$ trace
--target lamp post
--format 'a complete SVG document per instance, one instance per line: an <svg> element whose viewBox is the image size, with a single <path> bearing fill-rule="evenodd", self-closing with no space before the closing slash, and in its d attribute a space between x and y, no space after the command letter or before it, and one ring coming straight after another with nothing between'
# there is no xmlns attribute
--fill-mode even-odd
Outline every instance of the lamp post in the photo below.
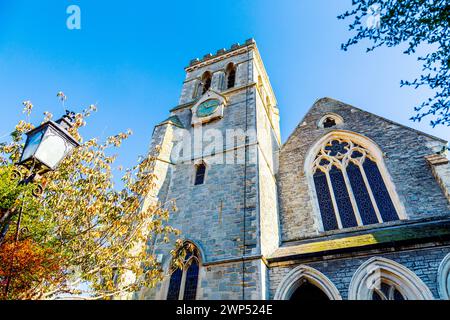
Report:
<svg viewBox="0 0 450 320"><path fill-rule="evenodd" d="M39 176L56 169L66 156L74 149L80 145L77 140L72 137L68 131L73 125L75 113L67 111L65 115L57 121L47 121L34 129L26 133L27 139L18 165L26 167L30 172L29 176L19 182L19 184L28 184L32 182ZM15 208L10 208L0 219L1 232L0 235L0 243L3 241L15 212ZM17 226L14 239L15 243L19 240L20 226L22 215L22 206L18 213ZM7 296L11 279L11 275L14 259L14 249L11 259L11 266L10 273L7 279L5 290L5 298Z"/></svg>

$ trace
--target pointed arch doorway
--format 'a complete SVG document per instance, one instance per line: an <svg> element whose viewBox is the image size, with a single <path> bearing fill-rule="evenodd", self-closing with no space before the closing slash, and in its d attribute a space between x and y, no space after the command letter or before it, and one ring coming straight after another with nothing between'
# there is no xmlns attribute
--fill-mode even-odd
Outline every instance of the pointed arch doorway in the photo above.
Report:
<svg viewBox="0 0 450 320"><path fill-rule="evenodd" d="M300 265L289 272L280 283L274 297L275 300L292 300L315 301L338 300L343 300L338 290L330 280L322 273L315 269L305 265Z"/></svg>
<svg viewBox="0 0 450 320"><path fill-rule="evenodd" d="M296 301L329 301L330 299L322 290L315 285L306 280L303 280L299 287L295 290L289 298L289 300Z"/></svg>

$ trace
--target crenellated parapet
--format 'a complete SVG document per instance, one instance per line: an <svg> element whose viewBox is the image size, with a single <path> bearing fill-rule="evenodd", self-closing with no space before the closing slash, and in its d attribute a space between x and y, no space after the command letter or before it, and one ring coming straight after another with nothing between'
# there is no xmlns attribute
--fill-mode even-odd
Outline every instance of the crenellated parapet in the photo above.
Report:
<svg viewBox="0 0 450 320"><path fill-rule="evenodd" d="M246 40L244 44L235 43L228 49L223 48L218 50L215 54L209 53L204 55L202 59L198 58L192 59L187 67L185 68L186 72L190 72L198 68L204 67L205 65L215 63L221 60L229 58L233 56L241 54L247 50L256 48L256 41L252 38Z"/></svg>

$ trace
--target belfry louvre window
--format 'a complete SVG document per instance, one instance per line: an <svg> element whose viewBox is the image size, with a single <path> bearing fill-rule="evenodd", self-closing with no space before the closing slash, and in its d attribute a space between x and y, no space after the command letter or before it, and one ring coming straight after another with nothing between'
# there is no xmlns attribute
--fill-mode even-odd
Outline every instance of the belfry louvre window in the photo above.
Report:
<svg viewBox="0 0 450 320"><path fill-rule="evenodd" d="M204 94L210 89L212 81L212 76L210 72L206 71L203 75L202 78L202 82L203 86L202 90L202 94Z"/></svg>
<svg viewBox="0 0 450 320"><path fill-rule="evenodd" d="M193 245L189 244L182 249L183 250L187 251L185 257L184 262L182 268L177 268L172 274L170 279L168 291L167 296L167 300L195 300L197 293L199 270L199 257L198 250Z"/></svg>
<svg viewBox="0 0 450 320"><path fill-rule="evenodd" d="M227 84L226 88L229 89L233 88L235 86L236 78L236 68L234 64L232 63L230 63L227 67L226 69L227 81L226 85Z"/></svg>
<svg viewBox="0 0 450 320"><path fill-rule="evenodd" d="M376 158L365 148L349 139L332 138L322 145L313 163L313 179L324 230L326 231L398 220L400 219L385 183Z"/></svg>

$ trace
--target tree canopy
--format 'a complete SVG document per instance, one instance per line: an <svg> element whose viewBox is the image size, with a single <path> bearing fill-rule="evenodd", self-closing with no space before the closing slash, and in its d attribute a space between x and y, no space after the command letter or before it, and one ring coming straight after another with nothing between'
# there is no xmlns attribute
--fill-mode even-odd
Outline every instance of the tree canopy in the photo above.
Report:
<svg viewBox="0 0 450 320"><path fill-rule="evenodd" d="M119 189L114 186L115 153L124 141L132 134L128 131L112 136L101 142L94 138L83 141L78 129L86 125L86 120L96 108L92 106L80 113L76 114L74 126L69 132L82 144L62 162L57 170L46 174L30 185L26 186L19 185L20 177L30 174L25 168L16 166L24 144L24 133L33 128L32 124L24 120L19 122L11 135L11 140L0 145L0 218L9 209L14 208L13 220L8 227L0 226L7 236L0 246L0 299L48 299L69 295L81 295L89 299L107 299L132 293L144 287L153 287L164 278L164 272L155 254L155 249L161 242L173 244L174 263L177 263L177 253L183 244L179 231L169 225L169 217L176 211L175 202L161 203L155 201L143 204L148 195L154 192L156 177L153 171L157 150L153 150L146 156L141 158L134 167L124 171L121 181L124 186ZM15 227L19 208L23 213L19 240L14 242ZM32 192L38 183L45 186L43 195L37 199ZM33 105L27 100L24 112L28 114L32 111ZM3 294L8 277L11 283L7 297ZM52 115L47 112L44 121L50 120ZM61 93L57 97L65 100ZM131 282L127 273L132 275Z"/></svg>
<svg viewBox="0 0 450 320"><path fill-rule="evenodd" d="M417 59L423 63L422 72L419 77L413 80L404 80L400 82L401 86L411 86L415 88L427 87L433 90L434 94L419 105L414 107L416 114L411 119L415 121L421 121L424 117L431 118L431 126L442 125L450 126L450 0L352 0L352 9L340 15L339 19L352 19L348 29L356 34L341 46L344 51L363 40L369 40L371 44L366 51L372 51L382 46L393 47L406 45L405 55L413 55L420 47L425 47L429 53Z"/></svg>

